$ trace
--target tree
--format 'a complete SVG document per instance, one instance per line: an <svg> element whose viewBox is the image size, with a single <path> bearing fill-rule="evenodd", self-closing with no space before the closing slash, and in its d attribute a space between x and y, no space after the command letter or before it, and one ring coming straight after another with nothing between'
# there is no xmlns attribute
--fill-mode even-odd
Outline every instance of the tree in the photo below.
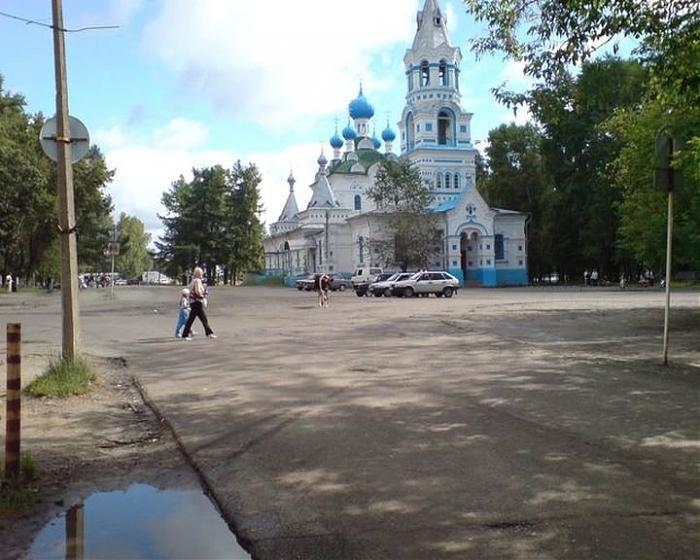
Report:
<svg viewBox="0 0 700 560"><path fill-rule="evenodd" d="M144 271L151 268L153 262L148 250L151 239L151 235L145 231L144 223L136 217L121 213L118 225L120 248L120 255L116 258L115 265L118 271L129 278L140 277Z"/></svg>
<svg viewBox="0 0 700 560"><path fill-rule="evenodd" d="M385 263L400 267L404 271L411 266L423 268L427 266L436 244L436 234L437 216L429 208L433 198L429 187L424 184L417 170L408 159L383 159L379 165L374 184L367 189L366 193L382 213L387 225L386 238L374 241Z"/></svg>
<svg viewBox="0 0 700 560"><path fill-rule="evenodd" d="M486 172L480 183L480 191L490 206L510 209L526 212L530 215L528 233L528 269L531 279L550 273L552 269L552 262L546 255L544 246L545 216L549 184L545 175L541 152L542 136L533 125L518 126L514 124L503 125L489 132L489 144L486 150L488 165Z"/></svg>
<svg viewBox="0 0 700 560"><path fill-rule="evenodd" d="M262 243L263 229L258 216L260 209L258 185L261 179L256 167L252 164L245 167L238 161L230 171L220 166L193 170L193 179L189 183L181 176L162 197L163 204L168 211L167 215L160 217L165 227L165 233L156 244L160 260L166 263L167 270L174 275L180 275L196 266L203 266L209 282L214 282L218 267L223 269L225 281L249 270L259 270L262 265L263 255Z"/></svg>

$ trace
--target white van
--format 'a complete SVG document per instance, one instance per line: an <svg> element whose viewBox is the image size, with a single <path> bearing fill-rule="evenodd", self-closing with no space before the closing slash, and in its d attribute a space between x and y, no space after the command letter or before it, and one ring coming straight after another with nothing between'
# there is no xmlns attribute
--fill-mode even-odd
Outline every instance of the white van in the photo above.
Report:
<svg viewBox="0 0 700 560"><path fill-rule="evenodd" d="M383 269L376 267L367 267L365 268L358 268L355 272L351 279L353 285L359 284L377 276L378 275L383 273Z"/></svg>

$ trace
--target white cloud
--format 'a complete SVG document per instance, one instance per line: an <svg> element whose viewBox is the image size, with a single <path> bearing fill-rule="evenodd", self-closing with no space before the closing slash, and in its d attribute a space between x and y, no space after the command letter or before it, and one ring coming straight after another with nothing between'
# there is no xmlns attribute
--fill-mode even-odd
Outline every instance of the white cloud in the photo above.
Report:
<svg viewBox="0 0 700 560"><path fill-rule="evenodd" d="M447 24L447 28L450 35L453 36L458 26L458 19L454 5L449 1L445 6L445 15Z"/></svg>
<svg viewBox="0 0 700 560"><path fill-rule="evenodd" d="M167 125L155 130L154 135L154 140L156 144L162 148L171 149L192 149L201 146L206 141L207 133L205 126L203 124L187 119L181 118L177 118L170 121Z"/></svg>
<svg viewBox="0 0 700 560"><path fill-rule="evenodd" d="M532 83L532 79L524 74L525 61L519 61L509 60L499 75L499 83L504 81L507 82L509 87L520 87L522 86L527 87Z"/></svg>
<svg viewBox="0 0 700 560"><path fill-rule="evenodd" d="M150 138L140 139L128 138L121 127L116 126L109 129L95 132L95 137L104 150L108 166L116 171L114 180L109 189L117 213L124 212L139 217L154 236L160 234L162 225L156 214L165 213L161 203L161 196L180 175L190 180L192 169L219 164L228 168L239 158L244 164L255 163L262 175L262 182L260 186L261 200L264 207L262 218L267 224L274 222L280 214L288 194L287 176L292 168L296 179L295 192L300 209L305 207L312 194L308 186L312 181L317 168L316 159L321 150L317 142L291 145L277 152L257 152L234 154L229 151L200 149L196 141L179 138L180 134L186 132L194 137L206 138L206 128L200 123L184 119L175 119L155 130Z"/></svg>
<svg viewBox="0 0 700 560"><path fill-rule="evenodd" d="M385 64L377 54L391 46L409 44L413 34L416 3L403 0L356 0L350 4L340 0L306 0L302 2L281 2L277 0L246 2L223 0L170 0L161 2L158 14L145 28L143 47L175 71L183 88L193 96L208 98L219 109L269 128L281 129L307 125L311 121L338 110L338 99L355 92L361 78L369 93L387 86L381 78Z"/></svg>
<svg viewBox="0 0 700 560"><path fill-rule="evenodd" d="M517 107L517 109L514 114L513 110L510 110L505 113L501 119L504 122L512 122L519 126L522 126L532 121L532 116L529 105L526 102L522 105Z"/></svg>

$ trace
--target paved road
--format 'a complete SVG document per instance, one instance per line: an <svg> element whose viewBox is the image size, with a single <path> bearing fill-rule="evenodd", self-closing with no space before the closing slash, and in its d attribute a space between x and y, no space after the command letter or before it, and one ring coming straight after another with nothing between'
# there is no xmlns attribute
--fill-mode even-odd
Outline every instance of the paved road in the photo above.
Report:
<svg viewBox="0 0 700 560"><path fill-rule="evenodd" d="M271 288L213 289L209 317L220 338L183 341L172 339L178 295L176 288L123 288L113 303L102 290L81 293L84 347L93 353L125 357L150 397L170 422L255 557L263 559L619 559L700 558L700 299L697 291L673 294L671 368L659 366L663 317L663 294L655 291L552 289L465 290L452 300L360 298L348 293L333 296L330 310L316 309L314 294ZM25 352L55 351L59 343L58 296L0 296L0 316L25 323Z"/></svg>

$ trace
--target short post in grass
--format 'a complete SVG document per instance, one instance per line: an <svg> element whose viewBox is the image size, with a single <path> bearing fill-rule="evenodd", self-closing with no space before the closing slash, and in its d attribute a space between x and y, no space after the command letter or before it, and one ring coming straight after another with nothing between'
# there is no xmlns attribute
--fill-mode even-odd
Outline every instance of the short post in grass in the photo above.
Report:
<svg viewBox="0 0 700 560"><path fill-rule="evenodd" d="M4 471L6 483L12 481L18 481L20 474L20 429L21 407L21 324L14 323L7 325L7 360L6 422L5 465Z"/></svg>

